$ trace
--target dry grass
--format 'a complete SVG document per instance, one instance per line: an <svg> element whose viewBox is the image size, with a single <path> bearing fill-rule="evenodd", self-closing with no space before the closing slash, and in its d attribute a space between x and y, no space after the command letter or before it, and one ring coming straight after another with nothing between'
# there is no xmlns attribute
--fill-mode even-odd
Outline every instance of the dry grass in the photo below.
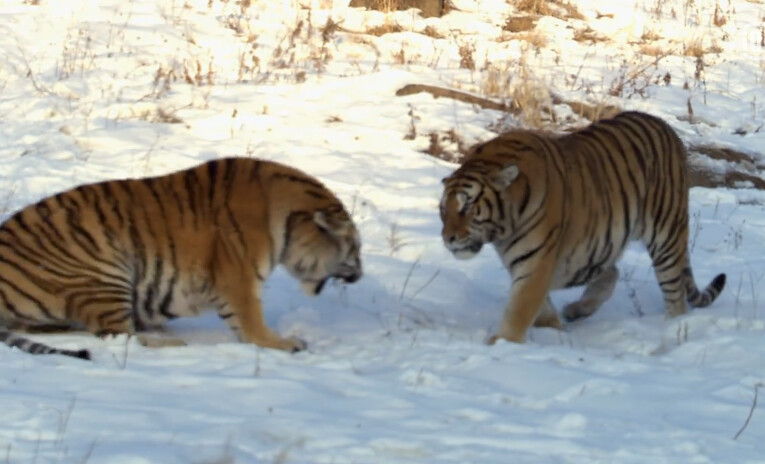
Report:
<svg viewBox="0 0 765 464"><path fill-rule="evenodd" d="M641 34L641 40L645 42L649 42L659 40L661 37L657 32L651 29L646 29L643 32L642 36Z"/></svg>
<svg viewBox="0 0 765 464"><path fill-rule="evenodd" d="M698 58L704 56L705 52L703 45L703 38L699 37L693 37L683 44L683 56L689 56Z"/></svg>
<svg viewBox="0 0 765 464"><path fill-rule="evenodd" d="M441 39L445 38L445 35L441 34L436 28L431 25L427 25L420 33L422 33L422 34L435 39Z"/></svg>
<svg viewBox="0 0 765 464"><path fill-rule="evenodd" d="M704 47L704 41L702 37L693 37L683 44L683 55L698 58L702 58L705 54L714 53L720 53L724 50L717 42L713 42L710 46Z"/></svg>
<svg viewBox="0 0 765 464"><path fill-rule="evenodd" d="M727 16L723 13L721 7L720 9L719 3L716 3L712 22L715 26L720 27L727 23Z"/></svg>
<svg viewBox="0 0 765 464"><path fill-rule="evenodd" d="M531 68L527 64L523 56L515 70L515 78L511 81L509 96L511 100L511 107L519 111L521 119L526 127L541 128L546 126L551 114L552 100L549 87L541 82L534 74Z"/></svg>
<svg viewBox="0 0 765 464"><path fill-rule="evenodd" d="M440 17L444 12L444 5L438 0L353 0L349 3L351 7L363 7L374 10L380 11L387 14L395 11L406 10L412 8L419 9L424 17Z"/></svg>
<svg viewBox="0 0 765 464"><path fill-rule="evenodd" d="M459 44L460 68L467 69L473 71L476 69L474 55L476 48L474 43L470 42L463 42Z"/></svg>
<svg viewBox="0 0 765 464"><path fill-rule="evenodd" d="M564 104L570 107L573 112L581 118L593 122L614 117L623 110L620 107L608 104L603 100L600 101L593 104L579 101L568 101L558 98L553 98L553 104ZM570 128L573 130L579 129L575 127Z"/></svg>
<svg viewBox="0 0 765 464"><path fill-rule="evenodd" d="M644 55L656 57L660 56L665 53L665 48L659 45L649 44L641 44L638 49L641 54Z"/></svg>
<svg viewBox="0 0 765 464"><path fill-rule="evenodd" d="M429 146L423 152L431 156L453 163L462 163L470 148L454 129L443 132L432 131L429 135Z"/></svg>
<svg viewBox="0 0 765 464"><path fill-rule="evenodd" d="M509 16L506 22L502 29L509 32L515 33L528 31L534 29L538 20L538 17L528 16Z"/></svg>
<svg viewBox="0 0 765 464"><path fill-rule="evenodd" d="M540 32L535 30L530 30L532 31L528 31L516 34L512 37L513 39L520 40L527 42L528 44L536 49L540 49L545 47L548 43L548 40L546 36Z"/></svg>
<svg viewBox="0 0 765 464"><path fill-rule="evenodd" d="M76 29L70 28L67 32L62 49L60 58L56 63L56 75L59 79L64 80L76 74L81 76L86 72L96 68L96 54L94 50L91 36L88 30L81 28Z"/></svg>
<svg viewBox="0 0 765 464"><path fill-rule="evenodd" d="M398 24L390 22L386 22L385 24L374 26L367 28L364 32L367 34L376 36L380 37L386 34L393 33L403 32L404 29Z"/></svg>
<svg viewBox="0 0 765 464"><path fill-rule="evenodd" d="M724 50L717 42L713 42L707 50L707 53L711 53L718 54L723 52Z"/></svg>
<svg viewBox="0 0 765 464"><path fill-rule="evenodd" d="M647 60L643 60L641 55L639 55L630 59L624 58L621 66L616 78L612 80L608 91L608 95L621 98L630 98L637 96L646 97L646 89L653 85L659 85L662 81L666 84L671 81L671 76L667 73L662 73L658 66L661 60L674 54L674 49L663 49L661 53Z"/></svg>
<svg viewBox="0 0 765 464"><path fill-rule="evenodd" d="M580 42L587 42L591 43L602 42L607 42L609 39L606 37L598 35L596 32L589 27L582 29L576 29L573 35L573 40Z"/></svg>
<svg viewBox="0 0 765 464"><path fill-rule="evenodd" d="M492 97L503 96L507 94L508 80L509 78L507 70L499 68L495 66L490 66L483 74L483 80L481 86L481 91L483 95Z"/></svg>
<svg viewBox="0 0 765 464"><path fill-rule="evenodd" d="M515 0L514 3L517 11L530 14L544 16L551 16L563 19L584 19L584 17L573 4L560 0Z"/></svg>

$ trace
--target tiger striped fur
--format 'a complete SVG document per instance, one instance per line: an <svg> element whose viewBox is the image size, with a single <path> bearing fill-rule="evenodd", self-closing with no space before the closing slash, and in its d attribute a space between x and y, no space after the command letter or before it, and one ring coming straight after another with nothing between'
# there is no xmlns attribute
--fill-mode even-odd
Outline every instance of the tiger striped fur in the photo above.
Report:
<svg viewBox="0 0 765 464"><path fill-rule="evenodd" d="M160 327L163 322L176 317L197 315L205 306L212 306L241 340L265 347L296 351L306 348L300 339L281 337L266 326L261 303L263 283L279 263L283 265L309 295L318 294L327 280L334 277L352 283L362 276L359 233L343 205L322 183L298 170L275 162L242 158L228 158L211 161L190 169L153 178L108 181L82 186L44 199L17 212L0 226L0 341L33 354L60 354L90 359L88 351L59 350L31 341L12 332L15 326L72 325L100 335L138 332Z"/></svg>
<svg viewBox="0 0 765 464"><path fill-rule="evenodd" d="M615 264L630 240L640 240L647 248L664 297L665 315L672 317L686 313L686 301L696 308L712 304L725 285L725 274L718 275L704 291L699 291L694 281L688 254L688 187L685 147L673 129L661 119L640 112L625 112L568 135L557 137L521 130L506 133L475 147L461 167L445 179L440 208L443 242L456 258L465 259L472 257L487 243L492 243L512 278L512 292L498 333L490 339L490 344L500 338L523 343L529 325L560 327L558 316L548 297L549 290L586 285L582 298L564 308L563 315L569 321L591 315L613 292L619 274Z"/></svg>

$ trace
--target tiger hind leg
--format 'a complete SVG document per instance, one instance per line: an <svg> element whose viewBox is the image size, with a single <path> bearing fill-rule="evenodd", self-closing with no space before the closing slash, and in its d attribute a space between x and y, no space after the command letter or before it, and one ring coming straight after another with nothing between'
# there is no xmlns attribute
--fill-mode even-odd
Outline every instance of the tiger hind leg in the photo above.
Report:
<svg viewBox="0 0 765 464"><path fill-rule="evenodd" d="M684 248L673 250L667 250L660 247L653 248L648 248L652 258L654 271L658 282L662 291L664 299L665 315L670 318L676 317L685 314L687 310L684 260L686 252Z"/></svg>
<svg viewBox="0 0 765 464"><path fill-rule="evenodd" d="M170 347L187 346L186 342L180 338L167 335L167 334L159 332L139 332L135 334L136 340L143 346L149 348L157 348Z"/></svg>
<svg viewBox="0 0 765 464"><path fill-rule="evenodd" d="M82 325L88 331L101 338L113 335L125 334L132 335L135 331L133 316L131 294L130 290L110 285L98 286L92 284L86 287L71 289L65 297L67 320Z"/></svg>
<svg viewBox="0 0 765 464"><path fill-rule="evenodd" d="M619 274L618 270L615 266L611 266L589 282L586 287L581 298L567 305L563 311L563 316L567 322L571 322L588 317L595 313L600 306L613 294Z"/></svg>

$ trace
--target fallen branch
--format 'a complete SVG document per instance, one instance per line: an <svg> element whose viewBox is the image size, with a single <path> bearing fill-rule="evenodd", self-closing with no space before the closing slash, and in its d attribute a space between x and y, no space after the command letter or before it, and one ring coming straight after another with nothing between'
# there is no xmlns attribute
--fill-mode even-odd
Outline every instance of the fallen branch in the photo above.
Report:
<svg viewBox="0 0 765 464"><path fill-rule="evenodd" d="M520 114L519 110L508 105L461 91L423 84L409 84L396 91L396 96L406 96L425 92L431 94L435 98L445 97L470 104L474 104L479 106L484 109L495 110L515 114Z"/></svg>
<svg viewBox="0 0 765 464"><path fill-rule="evenodd" d="M514 115L518 115L522 112L520 107L516 105L503 103L457 90L423 84L408 84L397 91L395 96L406 96L424 92L429 93L435 98L448 98L470 104L474 104L484 109L500 111ZM568 101L557 95L551 93L552 105L568 105L573 112L588 120L593 121L614 116L622 110L618 107L609 105L591 105L586 103L574 101ZM542 110L548 112L547 107Z"/></svg>

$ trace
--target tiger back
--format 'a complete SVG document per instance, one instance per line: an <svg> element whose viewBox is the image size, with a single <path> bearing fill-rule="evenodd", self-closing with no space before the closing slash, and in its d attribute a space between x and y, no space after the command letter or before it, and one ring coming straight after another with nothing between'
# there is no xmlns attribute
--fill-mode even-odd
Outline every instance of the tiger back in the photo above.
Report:
<svg viewBox="0 0 765 464"><path fill-rule="evenodd" d="M685 148L675 131L661 119L639 112L624 112L611 119L599 121L579 131L560 137L520 130L501 135L475 147L462 166L445 179L440 207L443 226L441 239L456 258L466 259L475 255L487 243L492 243L512 277L512 292L498 333L490 339L492 343L500 338L522 343L529 325L560 327L558 316L548 297L549 290L585 285L583 297L564 308L563 315L569 321L591 315L613 292L618 276L616 262L630 240L638 240L645 243L664 297L665 313L671 317L686 313L686 301L696 307L708 306L725 286L725 274L720 274L702 292L697 288L692 275L688 253L688 186Z"/></svg>
<svg viewBox="0 0 765 464"><path fill-rule="evenodd" d="M214 160L183 171L152 178L108 181L79 187L48 197L15 213L0 226L0 341L34 354L62 354L88 359L91 355L85 350L60 350L32 341L13 332L12 328L48 325L75 326L99 335L137 333L162 327L163 322L177 317L197 315L202 309L212 306L241 340L265 347L296 351L306 348L303 340L279 335L266 326L261 301L263 283L277 265L282 264L308 294L317 295L329 278L353 282L362 276L358 230L340 201L319 181L298 170L279 163L245 158L229 158Z"/></svg>

